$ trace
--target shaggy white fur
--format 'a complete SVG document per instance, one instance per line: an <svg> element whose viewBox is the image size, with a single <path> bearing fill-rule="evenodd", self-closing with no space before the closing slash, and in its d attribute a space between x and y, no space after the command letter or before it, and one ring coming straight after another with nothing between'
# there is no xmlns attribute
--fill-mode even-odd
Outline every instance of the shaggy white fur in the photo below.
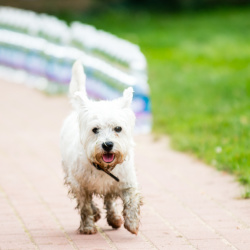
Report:
<svg viewBox="0 0 250 250"><path fill-rule="evenodd" d="M134 149L133 130L135 123L135 116L133 112L130 108L133 96L133 90L131 87L125 90L122 97L112 101L93 101L88 99L85 88L85 75L83 71L82 63L78 60L73 66L72 71L72 77L70 85L70 98L74 109L64 122L61 132L61 145L62 163L65 174L65 183L69 186L69 191L77 201L79 211L81 216L81 221L79 231L86 234L96 233L94 222L100 218L100 212L92 200L92 195L98 195L104 198L104 203L107 210L107 221L113 228L117 228L121 226L122 220L115 207L115 199L119 196L122 200L124 205L123 214L125 228L132 233L137 234L139 226L140 206L142 205L141 196L138 190L137 180L134 165ZM118 182L103 171L96 169L94 165L107 171L118 177L120 181Z"/></svg>

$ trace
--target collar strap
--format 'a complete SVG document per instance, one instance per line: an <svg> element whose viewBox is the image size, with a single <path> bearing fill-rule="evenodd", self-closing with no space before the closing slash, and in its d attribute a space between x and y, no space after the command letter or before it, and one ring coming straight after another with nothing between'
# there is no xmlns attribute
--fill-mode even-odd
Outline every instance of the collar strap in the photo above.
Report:
<svg viewBox="0 0 250 250"><path fill-rule="evenodd" d="M109 171L102 168L97 164L93 163L92 163L94 167L98 170L101 170L107 174L111 177L118 182L119 182L119 178L118 178L111 173Z"/></svg>

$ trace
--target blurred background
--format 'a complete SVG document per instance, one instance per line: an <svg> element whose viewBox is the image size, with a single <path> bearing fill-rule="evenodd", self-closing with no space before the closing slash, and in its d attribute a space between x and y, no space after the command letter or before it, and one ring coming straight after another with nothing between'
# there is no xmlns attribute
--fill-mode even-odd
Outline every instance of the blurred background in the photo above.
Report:
<svg viewBox="0 0 250 250"><path fill-rule="evenodd" d="M1 5L10 6L20 8L28 9L40 12L46 12L50 13L54 12L63 11L85 12L90 11L103 11L108 8L122 8L141 9L145 9L149 11L155 10L160 11L180 11L195 10L219 7L238 6L244 6L249 4L249 0L165 0L167 1L161 0L102 0L74 0L70 1L64 0L53 0L49 1L43 0L1 0Z"/></svg>
<svg viewBox="0 0 250 250"><path fill-rule="evenodd" d="M124 71L143 82L138 90L138 98L144 99L144 104L137 104L137 109L143 106L147 113L142 120L143 124L147 124L145 131L149 131L151 127L151 105L153 117L153 133L160 135L166 134L171 136L172 147L190 153L221 170L235 174L241 183L246 186L245 198L250 196L250 64L250 2L246 0L173 0L164 1L156 0L122 0L105 1L89 0L56 0L46 1L24 0L0 0L0 6L10 6L30 10L55 16L69 25L76 21L93 26L97 29L106 31L139 46L141 50L135 49L124 50L126 55L139 54L135 57L140 61L131 72L128 68ZM112 62L108 59L108 64L113 64L118 69L117 60ZM150 101L148 92L147 83L150 89ZM99 39L100 44L105 43ZM125 79L119 75L120 80ZM118 63L124 65L124 61ZM142 59L144 54L146 60Z"/></svg>

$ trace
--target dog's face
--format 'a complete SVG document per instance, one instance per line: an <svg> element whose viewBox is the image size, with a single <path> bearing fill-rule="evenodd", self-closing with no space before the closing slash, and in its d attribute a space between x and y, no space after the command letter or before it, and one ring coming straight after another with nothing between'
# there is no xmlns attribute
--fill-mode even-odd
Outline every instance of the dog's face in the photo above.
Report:
<svg viewBox="0 0 250 250"><path fill-rule="evenodd" d="M89 101L79 110L79 121L81 142L87 155L89 161L109 170L111 170L118 164L122 163L133 145L133 140L132 135L135 119L132 110L128 107L124 106L124 100L120 99L121 100L109 101L103 101L97 102Z"/></svg>
<svg viewBox="0 0 250 250"><path fill-rule="evenodd" d="M82 98L80 92L78 95L78 112L80 132L80 139L83 147L91 164L95 163L106 169L111 170L118 164L122 163L134 145L133 138L133 130L135 122L135 117L130 107L133 94L133 88L129 88L124 91L123 97L112 101L91 101L86 98Z"/></svg>

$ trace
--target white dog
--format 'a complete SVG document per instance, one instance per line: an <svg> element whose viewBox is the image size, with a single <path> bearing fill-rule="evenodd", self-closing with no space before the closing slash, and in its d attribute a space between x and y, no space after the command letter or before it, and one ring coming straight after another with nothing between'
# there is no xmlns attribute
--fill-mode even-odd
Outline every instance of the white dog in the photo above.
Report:
<svg viewBox="0 0 250 250"><path fill-rule="evenodd" d="M135 122L135 116L133 112L130 108L133 96L133 89L130 87L125 90L122 97L111 101L93 101L88 99L85 88L85 76L81 62L77 61L73 66L72 71L72 77L70 85L70 96L74 109L73 111L64 122L61 133L61 145L62 163L65 174L65 183L69 186L69 191L77 201L77 205L81 218L79 232L85 234L93 234L97 232L94 224L100 217L100 211L92 201L92 196L97 195L103 197L106 210L107 210L107 223L114 228L119 228L123 222L121 216L117 213L115 200L119 197L123 200L123 207L124 227L133 234L137 234L139 226L140 207L142 203L141 195L138 191L136 175L134 165L134 150L133 129ZM108 174L112 171L111 175Z"/></svg>

